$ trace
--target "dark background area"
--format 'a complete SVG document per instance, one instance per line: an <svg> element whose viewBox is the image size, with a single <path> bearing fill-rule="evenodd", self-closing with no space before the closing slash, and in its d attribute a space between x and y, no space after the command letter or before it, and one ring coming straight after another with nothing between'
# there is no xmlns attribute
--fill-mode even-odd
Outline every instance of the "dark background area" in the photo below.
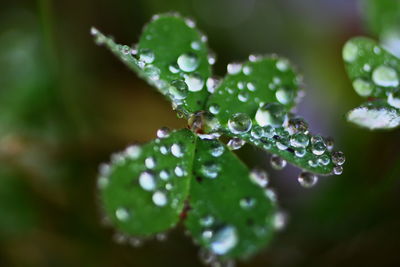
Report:
<svg viewBox="0 0 400 267"><path fill-rule="evenodd" d="M276 53L290 58L305 78L306 95L296 111L307 119L313 132L335 137L336 148L345 151L347 160L343 176L322 177L316 187L304 189L297 182L297 168L289 167L282 171L270 171L268 154L247 146L237 153L251 167L257 166L269 170L273 187L277 191L281 207L289 214L287 228L278 234L270 245L247 262L239 262L237 266L399 266L400 228L399 204L400 200L400 131L372 132L355 127L345 121L343 114L363 101L354 91L346 75L340 51L346 40L357 35L371 35L363 25L363 11L356 0L179 0L53 1L49 0L25 1L1 1L0 19L0 266L202 266L197 255L198 250L180 226L170 232L165 242L150 241L137 249L114 242L112 229L102 227L96 195L96 176L98 164L108 160L110 154L134 142L145 142L153 139L159 127L181 128L186 126L186 122L177 118L167 101L129 70L104 48L95 45L88 31L92 25L113 36L118 42L129 44L136 42L143 26L156 12L177 11L196 20L198 27L208 35L209 43L218 56L214 71L222 77L229 61L246 60L249 53Z"/></svg>

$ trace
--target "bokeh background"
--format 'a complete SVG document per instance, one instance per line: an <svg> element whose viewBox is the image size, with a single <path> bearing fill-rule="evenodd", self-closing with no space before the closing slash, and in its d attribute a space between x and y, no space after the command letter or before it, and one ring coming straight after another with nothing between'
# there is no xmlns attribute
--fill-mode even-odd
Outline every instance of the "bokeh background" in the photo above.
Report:
<svg viewBox="0 0 400 267"><path fill-rule="evenodd" d="M2 0L0 13L0 266L202 266L197 255L197 249L179 226L169 234L165 242L151 241L136 249L113 241L113 230L101 226L95 183L98 163L108 160L110 154L134 142L145 142L154 138L156 130L163 125L173 128L185 127L185 121L178 119L165 100L103 48L95 45L88 31L92 25L114 36L118 42L129 44L136 42L143 26L157 12L175 11L194 18L199 28L208 34L210 45L219 57L214 70L221 76L225 74L226 64L234 60L245 60L250 53L278 53L291 59L305 77L306 95L296 111L309 121L313 132L334 137L338 148L346 153L347 160L343 176L324 177L311 189L301 188L296 179L298 169L290 167L278 172L270 169L268 155L247 145L237 153L251 167L257 166L269 170L273 186L278 193L280 204L290 217L286 229L278 234L270 245L247 262L239 262L237 266L400 266L400 211L400 131L372 132L355 127L344 120L344 113L364 101L352 90L341 57L341 49L346 40L357 35L373 35L364 25L363 7L355 0L100 0L75 1L29 0Z"/></svg>

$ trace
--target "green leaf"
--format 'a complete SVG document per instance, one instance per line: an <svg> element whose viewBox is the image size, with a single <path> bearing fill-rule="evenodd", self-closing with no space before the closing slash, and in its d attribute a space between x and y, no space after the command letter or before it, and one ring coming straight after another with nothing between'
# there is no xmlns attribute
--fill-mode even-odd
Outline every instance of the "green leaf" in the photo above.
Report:
<svg viewBox="0 0 400 267"><path fill-rule="evenodd" d="M104 43L112 52L140 76L145 79L173 102L174 106L187 115L202 109L209 94L205 85L207 80L211 75L211 67L208 58L208 50L205 37L195 28L193 22L176 15L165 14L155 16L151 22L145 27L138 44L132 51L131 47L116 44L111 38L107 38L96 29L91 29L99 44Z"/></svg>
<svg viewBox="0 0 400 267"><path fill-rule="evenodd" d="M224 258L245 258L258 251L270 241L275 231L274 220L277 210L274 192L259 185L265 185L266 181L253 182L250 178L250 173L247 167L226 147L216 140L212 141L199 139L197 142L196 157L194 164L194 177L190 191L190 208L185 224L196 242L210 250L214 253Z"/></svg>
<svg viewBox="0 0 400 267"><path fill-rule="evenodd" d="M392 0L364 0L363 3L363 9L365 13L366 20L369 27L375 34L380 35L385 34L385 32L400 28L400 1Z"/></svg>
<svg viewBox="0 0 400 267"><path fill-rule="evenodd" d="M162 137L140 147L136 145L128 147L123 153L114 154L110 165L101 165L100 174L98 182L102 204L106 215L115 227L123 233L135 236L144 237L164 231L175 225L179 220L189 189L195 145L195 136L187 129L170 133L167 137L161 136L166 133L161 129L158 136Z"/></svg>
<svg viewBox="0 0 400 267"><path fill-rule="evenodd" d="M347 119L351 122L356 124L362 127L367 128L372 130L379 129L390 129L395 128L400 126L400 110L388 105L385 101L381 100L376 101L368 102L350 111L347 115Z"/></svg>
<svg viewBox="0 0 400 267"><path fill-rule="evenodd" d="M330 153L327 142L318 136L313 136L308 133L308 124L301 119L295 118L290 119L289 110L295 105L297 97L299 78L293 70L288 60L274 56L270 57L257 57L251 56L252 61L241 64L236 63L228 65L228 74L221 83L213 95L211 95L207 104L209 110L220 121L220 131L233 138L239 138L243 140L277 155L295 165L312 172L320 174L332 174L335 166Z"/></svg>
<svg viewBox="0 0 400 267"><path fill-rule="evenodd" d="M390 92L397 92L399 89L399 80L400 60L396 57L381 47L374 41L368 38L362 37L358 37L352 39L346 43L343 49L343 58L346 64L347 72L355 90L360 96L367 97L371 97L386 98Z"/></svg>

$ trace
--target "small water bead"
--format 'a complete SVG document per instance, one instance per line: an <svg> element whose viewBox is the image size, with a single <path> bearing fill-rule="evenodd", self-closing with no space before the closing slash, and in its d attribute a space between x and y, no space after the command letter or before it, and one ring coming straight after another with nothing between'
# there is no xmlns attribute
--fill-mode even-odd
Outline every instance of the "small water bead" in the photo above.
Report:
<svg viewBox="0 0 400 267"><path fill-rule="evenodd" d="M165 189L169 191L172 190L173 187L172 184L168 183L165 184Z"/></svg>
<svg viewBox="0 0 400 267"><path fill-rule="evenodd" d="M150 169L154 169L156 165L156 159L155 161L154 157L149 157L145 159L145 164L146 168Z"/></svg>
<svg viewBox="0 0 400 267"><path fill-rule="evenodd" d="M196 70L198 68L199 64L199 60L196 54L194 53L186 53L181 55L180 55L177 60L177 63L180 69L185 72L192 72Z"/></svg>
<svg viewBox="0 0 400 267"><path fill-rule="evenodd" d="M339 151L335 151L337 152L333 152L331 156L332 158L332 162L336 165L343 165L345 161L345 157L343 152Z"/></svg>
<svg viewBox="0 0 400 267"><path fill-rule="evenodd" d="M181 80L176 80L172 81L170 86L169 89L169 93L172 97L173 99L177 100L181 100L186 98L188 94L188 90L189 90L188 86L185 81Z"/></svg>
<svg viewBox="0 0 400 267"><path fill-rule="evenodd" d="M227 145L230 150L237 150L241 148L245 143L245 141L239 138L233 138L228 141Z"/></svg>
<svg viewBox="0 0 400 267"><path fill-rule="evenodd" d="M326 147L324 143L322 142L317 142L313 144L312 145L312 153L316 155L321 155L325 153L326 149Z"/></svg>
<svg viewBox="0 0 400 267"><path fill-rule="evenodd" d="M180 71L179 67L177 63L173 63L175 64L171 64L168 68L171 73L175 74L180 72Z"/></svg>
<svg viewBox="0 0 400 267"><path fill-rule="evenodd" d="M287 161L283 159L277 155L272 155L270 159L270 163L272 167L276 170L281 170L287 165Z"/></svg>
<svg viewBox="0 0 400 267"><path fill-rule="evenodd" d="M166 170L162 170L161 172L160 170L159 177L163 180L168 180L170 177L170 175L168 171Z"/></svg>
<svg viewBox="0 0 400 267"><path fill-rule="evenodd" d="M109 181L108 177L104 176L99 176L97 182L97 186L99 189L103 189L107 187L109 183Z"/></svg>
<svg viewBox="0 0 400 267"><path fill-rule="evenodd" d="M227 70L228 74L233 75L238 74L242 69L242 65L241 63L233 62L234 63L229 63L227 66Z"/></svg>
<svg viewBox="0 0 400 267"><path fill-rule="evenodd" d="M148 65L144 67L144 70L143 70L147 77L151 79L152 80L158 80L160 77L160 69L156 67L153 65Z"/></svg>
<svg viewBox="0 0 400 267"><path fill-rule="evenodd" d="M263 127L264 131L264 136L268 138L273 138L276 134L276 129L270 125L266 125L268 126Z"/></svg>
<svg viewBox="0 0 400 267"><path fill-rule="evenodd" d="M208 240L212 238L213 234L214 233L210 230L206 230L202 232L202 238Z"/></svg>
<svg viewBox="0 0 400 267"><path fill-rule="evenodd" d="M273 82L276 86L277 85L281 84L281 79L279 77L275 77L273 78Z"/></svg>
<svg viewBox="0 0 400 267"><path fill-rule="evenodd" d="M275 213L273 219L273 225L276 230L281 230L286 226L287 222L287 215L283 212L279 211Z"/></svg>
<svg viewBox="0 0 400 267"><path fill-rule="evenodd" d="M287 138L279 138L279 140L275 143L278 149L281 150L286 150L289 146L289 142Z"/></svg>
<svg viewBox="0 0 400 267"><path fill-rule="evenodd" d="M184 151L182 150L184 150L182 145L175 143L171 146L171 151L172 155L178 158L179 158L183 157L184 153Z"/></svg>
<svg viewBox="0 0 400 267"><path fill-rule="evenodd" d="M111 156L111 162L116 165L123 164L125 161L125 157L123 153L113 153Z"/></svg>
<svg viewBox="0 0 400 267"><path fill-rule="evenodd" d="M188 87L188 90L192 92L197 92L201 90L202 90L205 82L204 80L199 74L195 73L190 75L185 76L185 81Z"/></svg>
<svg viewBox="0 0 400 267"><path fill-rule="evenodd" d="M255 85L253 83L249 82L247 84L247 89L250 91L254 92L256 89Z"/></svg>
<svg viewBox="0 0 400 267"><path fill-rule="evenodd" d="M301 147L297 147L299 148L295 148L295 156L299 157L300 158L304 157L306 153L306 149Z"/></svg>
<svg viewBox="0 0 400 267"><path fill-rule="evenodd" d="M372 84L362 79L359 78L355 80L354 81L352 85L353 85L353 87L358 94L365 97L371 95L372 92L374 87L373 86Z"/></svg>
<svg viewBox="0 0 400 267"><path fill-rule="evenodd" d="M396 108L400 109L400 97L395 97L393 93L392 92L388 94L388 96L387 100L388 104Z"/></svg>
<svg viewBox="0 0 400 267"><path fill-rule="evenodd" d="M377 46L376 45L373 49L373 52L378 55L381 53L381 49Z"/></svg>
<svg viewBox="0 0 400 267"><path fill-rule="evenodd" d="M129 55L131 51L130 47L126 45L123 45L121 48L121 52L125 55Z"/></svg>
<svg viewBox="0 0 400 267"><path fill-rule="evenodd" d="M397 72L393 68L383 65L381 65L374 70L372 74L372 78L375 84L379 86L388 87L395 87L399 85L399 82Z"/></svg>
<svg viewBox="0 0 400 267"><path fill-rule="evenodd" d="M358 54L358 49L357 45L352 42L347 42L344 47L343 50L343 59L347 62L352 62L357 58Z"/></svg>
<svg viewBox="0 0 400 267"><path fill-rule="evenodd" d="M155 56L152 50L145 48L143 48L139 50L139 60L143 62L148 64L152 63L155 59Z"/></svg>
<svg viewBox="0 0 400 267"><path fill-rule="evenodd" d="M151 172L147 171L143 172L142 172L139 177L139 183L142 188L147 191L151 191L155 189L156 187L156 183L154 177L154 176Z"/></svg>
<svg viewBox="0 0 400 267"><path fill-rule="evenodd" d="M166 194L160 191L156 191L152 196L153 203L158 206L165 206L167 203L168 202Z"/></svg>
<svg viewBox="0 0 400 267"><path fill-rule="evenodd" d="M329 137L326 137L325 140L325 144L328 151L332 151L334 147L334 142L333 138Z"/></svg>
<svg viewBox="0 0 400 267"><path fill-rule="evenodd" d="M116 233L113 235L113 239L116 243L121 244L125 244L128 240L128 236L124 234L120 233Z"/></svg>
<svg viewBox="0 0 400 267"><path fill-rule="evenodd" d="M248 58L250 62L256 62L262 59L264 57L261 55L250 54Z"/></svg>
<svg viewBox="0 0 400 267"><path fill-rule="evenodd" d="M207 57L207 60L210 65L214 65L216 62L217 58L215 53L211 51L211 53L210 51Z"/></svg>
<svg viewBox="0 0 400 267"><path fill-rule="evenodd" d="M243 113L236 113L232 115L228 122L228 127L231 132L235 134L240 134L248 132L251 128L252 126L252 122L250 118L247 114Z"/></svg>
<svg viewBox="0 0 400 267"><path fill-rule="evenodd" d="M279 59L276 63L276 65L277 69L283 72L288 70L289 68L289 61L285 59Z"/></svg>
<svg viewBox="0 0 400 267"><path fill-rule="evenodd" d="M318 161L319 165L326 166L330 163L330 159L328 155L322 155L322 156L318 158Z"/></svg>
<svg viewBox="0 0 400 267"><path fill-rule="evenodd" d="M142 150L140 146L136 145L130 145L132 146L128 146L125 150L125 155L131 159L136 160L134 159L138 159L141 154Z"/></svg>
<svg viewBox="0 0 400 267"><path fill-rule="evenodd" d="M160 127L162 128L158 129L156 134L158 138L162 139L167 138L170 134L170 129L167 127Z"/></svg>
<svg viewBox="0 0 400 267"><path fill-rule="evenodd" d="M161 154L165 155L168 154L169 151L167 147L165 146L161 146L159 149Z"/></svg>
<svg viewBox="0 0 400 267"><path fill-rule="evenodd" d="M202 247L199 251L199 256L200 260L204 265L208 265L211 264L216 261L216 255L207 249L203 248Z"/></svg>
<svg viewBox="0 0 400 267"><path fill-rule="evenodd" d="M156 235L156 240L162 242L167 240L167 234L165 233L159 233L157 234Z"/></svg>
<svg viewBox="0 0 400 267"><path fill-rule="evenodd" d="M209 215L206 216L200 219L200 225L204 227L209 227L213 225L215 220L213 216Z"/></svg>
<svg viewBox="0 0 400 267"><path fill-rule="evenodd" d="M248 66L244 66L242 71L244 71L242 72L246 75L250 75L252 72L252 67Z"/></svg>
<svg viewBox="0 0 400 267"><path fill-rule="evenodd" d="M250 180L261 187L265 187L267 186L269 182L268 175L265 171L261 169L256 168L252 170L250 174Z"/></svg>
<svg viewBox="0 0 400 267"><path fill-rule="evenodd" d="M207 91L214 94L215 90L219 84L220 83L220 79L216 77L211 77L207 79L206 83Z"/></svg>
<svg viewBox="0 0 400 267"><path fill-rule="evenodd" d="M238 242L238 236L236 228L232 226L225 226L217 231L212 238L210 247L213 252L218 255L223 255L227 253L232 249L235 247Z"/></svg>
<svg viewBox="0 0 400 267"><path fill-rule="evenodd" d="M224 152L225 148L220 142L216 142L212 144L210 148L210 154L214 157L220 157Z"/></svg>
<svg viewBox="0 0 400 267"><path fill-rule="evenodd" d="M129 244L134 247L139 247L143 244L143 240L139 238L135 237L130 237L128 240Z"/></svg>
<svg viewBox="0 0 400 267"><path fill-rule="evenodd" d="M204 134L215 133L215 137L218 137L217 131L219 130L220 126L219 120L212 114L210 112L204 111L198 111L190 116L189 119L188 123L191 130L199 135L200 134Z"/></svg>
<svg viewBox="0 0 400 267"><path fill-rule="evenodd" d="M343 167L341 166L335 166L333 169L333 173L336 175L341 175L343 172Z"/></svg>
<svg viewBox="0 0 400 267"><path fill-rule="evenodd" d="M325 141L323 137L319 135L314 135L312 136L311 137L311 144L314 144L319 142L324 143Z"/></svg>
<svg viewBox="0 0 400 267"><path fill-rule="evenodd" d="M277 197L276 192L272 189L269 188L264 191L266 197L272 201L272 202L276 202L277 201Z"/></svg>
<svg viewBox="0 0 400 267"><path fill-rule="evenodd" d="M312 187L316 184L318 180L318 176L315 175L315 174L308 172L303 172L299 175L298 179L298 183L299 181L300 185L306 188L308 188Z"/></svg>
<svg viewBox="0 0 400 267"><path fill-rule="evenodd" d="M175 167L174 171L175 175L179 177L183 177L185 175L185 171L183 167L178 165L178 166Z"/></svg>
<svg viewBox="0 0 400 267"><path fill-rule="evenodd" d="M275 94L276 98L280 103L285 105L292 102L294 98L294 94L292 90L285 88L281 88L277 90Z"/></svg>
<svg viewBox="0 0 400 267"><path fill-rule="evenodd" d="M237 84L237 86L239 90L243 90L244 88L244 83L241 81L240 80Z"/></svg>
<svg viewBox="0 0 400 267"><path fill-rule="evenodd" d="M196 27L196 21L195 23L194 19L190 18L185 18L185 22L186 24L189 28L193 28Z"/></svg>
<svg viewBox="0 0 400 267"><path fill-rule="evenodd" d="M209 107L210 114L211 113L215 115L218 114L220 110L220 106L217 104L211 104Z"/></svg>
<svg viewBox="0 0 400 267"><path fill-rule="evenodd" d="M221 166L218 164L214 162L208 162L203 164L200 170L203 175L207 178L213 179L217 178L218 175L221 169Z"/></svg>
<svg viewBox="0 0 400 267"><path fill-rule="evenodd" d="M288 119L288 117L285 109L283 105L276 103L267 103L259 108L256 113L255 118L256 122L261 126L265 126L270 125L273 127L279 127L286 123Z"/></svg>
<svg viewBox="0 0 400 267"><path fill-rule="evenodd" d="M371 67L369 64L364 64L363 66L363 70L367 72L370 72L372 68Z"/></svg>
<svg viewBox="0 0 400 267"><path fill-rule="evenodd" d="M238 100L242 102L247 102L247 101L249 98L249 93L247 92L240 92L238 95Z"/></svg>
<svg viewBox="0 0 400 267"><path fill-rule="evenodd" d="M125 222L130 219L130 213L126 208L120 207L116 209L115 214L116 218L121 221Z"/></svg>
<svg viewBox="0 0 400 267"><path fill-rule="evenodd" d="M240 207L244 209L248 209L252 208L256 204L256 200L254 198L248 197L244 197L246 198L242 198L239 203Z"/></svg>
<svg viewBox="0 0 400 267"><path fill-rule="evenodd" d="M300 147L303 148L307 147L309 143L309 137L308 135L301 132L298 132L291 136L290 143L291 146L298 148Z"/></svg>
<svg viewBox="0 0 400 267"><path fill-rule="evenodd" d="M308 162L308 164L310 167L315 168L318 166L318 160L316 159L310 159Z"/></svg>
<svg viewBox="0 0 400 267"><path fill-rule="evenodd" d="M260 139L260 138L264 137L265 133L265 132L264 128L258 125L254 125L256 126L252 127L251 134L252 137L256 139Z"/></svg>
<svg viewBox="0 0 400 267"><path fill-rule="evenodd" d="M194 50L200 50L201 48L201 42L199 41L195 41L191 42L191 48Z"/></svg>

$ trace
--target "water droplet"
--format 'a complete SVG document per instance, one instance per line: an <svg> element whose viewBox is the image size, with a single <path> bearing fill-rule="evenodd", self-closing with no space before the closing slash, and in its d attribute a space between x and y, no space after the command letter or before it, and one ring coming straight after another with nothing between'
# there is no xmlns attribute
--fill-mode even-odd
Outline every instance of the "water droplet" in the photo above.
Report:
<svg viewBox="0 0 400 267"><path fill-rule="evenodd" d="M312 144L312 153L316 155L321 155L326 152L326 147L324 143L325 142L314 142L316 143Z"/></svg>
<svg viewBox="0 0 400 267"><path fill-rule="evenodd" d="M318 179L318 178L315 174L308 172L303 172L299 175L298 179L298 183L299 181L300 185L306 188L309 188L313 186L317 183Z"/></svg>
<svg viewBox="0 0 400 267"><path fill-rule="evenodd" d="M227 70L228 74L233 75L238 74L242 69L242 65L241 63L233 62L234 63L229 63L227 66Z"/></svg>
<svg viewBox="0 0 400 267"><path fill-rule="evenodd" d="M255 85L253 83L249 82L247 84L247 89L250 91L254 92L256 89Z"/></svg>
<svg viewBox="0 0 400 267"><path fill-rule="evenodd" d="M120 207L116 209L115 214L116 218L121 221L125 222L130 218L130 214L128 210L126 208Z"/></svg>
<svg viewBox="0 0 400 267"><path fill-rule="evenodd" d="M227 144L228 148L231 150L237 150L241 148L245 143L245 141L239 138L232 138L232 140L231 138Z"/></svg>
<svg viewBox="0 0 400 267"><path fill-rule="evenodd" d="M255 203L256 205L256 200L254 198L248 197L244 197L246 198L242 198L239 203L241 208L245 209L249 209L253 207L254 207Z"/></svg>
<svg viewBox="0 0 400 267"><path fill-rule="evenodd" d="M236 229L232 226L226 226L216 232L211 241L211 247L210 247L213 252L218 255L223 255L227 253L232 249L235 247L238 242L238 237Z"/></svg>
<svg viewBox="0 0 400 267"><path fill-rule="evenodd" d="M332 158L332 162L336 165L343 165L345 161L345 157L343 152L339 151L335 151L337 152L333 152L331 156Z"/></svg>
<svg viewBox="0 0 400 267"><path fill-rule="evenodd" d="M125 155L131 159L136 160L134 159L138 159L141 154L142 149L141 148L140 146L136 145L131 145L125 149Z"/></svg>
<svg viewBox="0 0 400 267"><path fill-rule="evenodd" d="M156 67L153 65L148 65L144 67L144 70L143 70L147 77L152 80L158 80L160 77L160 70Z"/></svg>
<svg viewBox="0 0 400 267"><path fill-rule="evenodd" d="M296 156L300 158L304 157L306 153L306 149L301 147L297 148L295 148L295 156Z"/></svg>
<svg viewBox="0 0 400 267"><path fill-rule="evenodd" d="M188 85L182 80L175 80L171 82L171 86L169 88L169 93L175 101L176 100L181 100L186 98L188 94Z"/></svg>
<svg viewBox="0 0 400 267"><path fill-rule="evenodd" d="M178 74L180 70L178 64L176 63L172 64L171 64L168 69L169 69L170 72L176 74L177 72Z"/></svg>
<svg viewBox="0 0 400 267"><path fill-rule="evenodd" d="M201 90L202 90L203 87L205 82L204 83L204 79L198 74L196 73L194 74L185 76L185 81L188 87L189 91L193 92L197 92Z"/></svg>
<svg viewBox="0 0 400 267"><path fill-rule="evenodd" d="M200 225L204 227L209 227L213 225L211 224L213 224L215 220L213 216L209 215L206 216L200 219Z"/></svg>
<svg viewBox="0 0 400 267"><path fill-rule="evenodd" d="M207 91L214 94L215 90L219 84L220 83L220 79L216 77L211 77L207 79L206 83Z"/></svg>
<svg viewBox="0 0 400 267"><path fill-rule="evenodd" d="M358 54L358 49L357 45L352 42L347 42L344 47L343 50L343 59L347 62L352 62L357 58Z"/></svg>
<svg viewBox="0 0 400 267"><path fill-rule="evenodd" d="M313 168L317 167L318 165L318 160L316 159L311 159L308 161L308 165Z"/></svg>
<svg viewBox="0 0 400 267"><path fill-rule="evenodd" d="M286 123L288 119L288 117L285 109L283 105L276 103L269 103L260 107L257 111L256 116L255 114L255 119L260 126L265 126L270 125L274 127L279 127Z"/></svg>
<svg viewBox="0 0 400 267"><path fill-rule="evenodd" d="M167 239L167 234L165 233L160 233L156 234L156 239L161 242L166 241Z"/></svg>
<svg viewBox="0 0 400 267"><path fill-rule="evenodd" d="M374 70L372 74L372 78L375 84L379 86L388 87L395 87L399 85L399 81L398 78L397 73L393 68L382 65L381 65Z"/></svg>
<svg viewBox="0 0 400 267"><path fill-rule="evenodd" d="M272 155L270 159L271 166L275 169L278 170L282 170L287 164L286 160L283 159L277 155Z"/></svg>
<svg viewBox="0 0 400 267"><path fill-rule="evenodd" d="M139 50L139 60L148 64L152 63L155 59L155 56L151 49L143 48Z"/></svg>
<svg viewBox="0 0 400 267"><path fill-rule="evenodd" d="M194 50L200 50L201 48L201 42L199 41L193 41L191 44L191 48Z"/></svg>
<svg viewBox="0 0 400 267"><path fill-rule="evenodd" d="M189 117L188 123L191 130L199 135L200 137L205 134L205 135L209 137L208 139L212 139L217 137L220 135L216 132L219 130L220 126L219 120L213 115L209 112L204 111L200 111L193 114Z"/></svg>
<svg viewBox="0 0 400 267"><path fill-rule="evenodd" d="M238 95L238 100L242 102L247 102L247 101L249 98L249 93L247 92L240 92Z"/></svg>
<svg viewBox="0 0 400 267"><path fill-rule="evenodd" d="M186 53L181 55L180 55L177 60L177 63L180 69L185 72L192 72L196 70L198 68L199 64L199 60L196 54L194 53Z"/></svg>
<svg viewBox="0 0 400 267"><path fill-rule="evenodd" d="M167 198L166 194L160 191L156 191L152 196L152 199L155 205L160 206L165 206L167 203Z"/></svg>
<svg viewBox="0 0 400 267"><path fill-rule="evenodd" d="M240 134L248 132L251 128L252 126L252 122L250 118L247 114L243 113L236 113L232 115L228 122L228 127L231 132L235 134Z"/></svg>
<svg viewBox="0 0 400 267"><path fill-rule="evenodd" d="M285 59L279 59L276 64L277 69L283 72L288 70L289 66L289 61Z"/></svg>
<svg viewBox="0 0 400 267"><path fill-rule="evenodd" d="M308 135L305 134L301 132L300 132L291 136L290 142L291 146L296 147L303 147L303 148L307 147L309 143L309 139Z"/></svg>
<svg viewBox="0 0 400 267"><path fill-rule="evenodd" d="M170 176L169 172L166 170L162 170L161 172L160 170L159 177L163 180L168 180Z"/></svg>
<svg viewBox="0 0 400 267"><path fill-rule="evenodd" d="M154 157L149 157L145 159L145 164L146 168L151 169L155 168L156 164L156 159L155 161Z"/></svg>
<svg viewBox="0 0 400 267"><path fill-rule="evenodd" d="M179 166L179 165L175 167L174 171L176 176L181 177L185 175L185 171L182 166Z"/></svg>
<svg viewBox="0 0 400 267"><path fill-rule="evenodd" d="M241 81L240 80L237 84L237 86L239 90L243 90L244 88L244 83Z"/></svg>
<svg viewBox="0 0 400 267"><path fill-rule="evenodd" d="M178 158L179 158L183 157L184 153L183 150L183 146L179 144L176 143L171 146L171 151L172 155Z"/></svg>
<svg viewBox="0 0 400 267"><path fill-rule="evenodd" d="M156 185L155 181L154 176L151 172L147 171L143 172L142 172L139 177L139 183L142 188L147 191L151 191L155 189Z"/></svg>
<svg viewBox="0 0 400 267"><path fill-rule="evenodd" d="M159 129L158 129L156 134L158 138L163 139L168 137L170 133L170 129L167 127L163 127Z"/></svg>
<svg viewBox="0 0 400 267"><path fill-rule="evenodd" d="M97 182L97 186L99 189L103 189L107 187L109 183L109 181L108 177L104 176L99 176Z"/></svg>
<svg viewBox="0 0 400 267"><path fill-rule="evenodd" d="M220 110L220 106L217 104L211 104L209 107L210 114L211 113L215 115L218 114Z"/></svg>
<svg viewBox="0 0 400 267"><path fill-rule="evenodd" d="M267 186L269 182L268 175L265 171L261 169L256 168L252 170L250 174L250 180L261 187L265 187Z"/></svg>
<svg viewBox="0 0 400 267"><path fill-rule="evenodd" d="M286 226L287 222L287 215L283 212L279 211L275 213L273 219L273 225L276 230L281 230Z"/></svg>
<svg viewBox="0 0 400 267"><path fill-rule="evenodd" d="M205 239L208 240L212 238L213 234L214 233L210 230L206 230L202 232L202 236L204 240Z"/></svg>
<svg viewBox="0 0 400 267"><path fill-rule="evenodd" d="M135 237L130 237L128 241L131 246L135 247L139 247L143 244L143 240L139 238Z"/></svg>
<svg viewBox="0 0 400 267"><path fill-rule="evenodd" d="M331 137L328 137L326 138L325 139L326 148L329 150L327 151L332 151L334 147L334 141Z"/></svg>
<svg viewBox="0 0 400 267"><path fill-rule="evenodd" d="M188 27L190 28L194 28L196 25L196 21L195 23L194 19L190 18L185 18L185 22Z"/></svg>
<svg viewBox="0 0 400 267"><path fill-rule="evenodd" d="M251 134L252 137L256 139L260 139L260 138L264 137L265 133L265 132L264 128L258 125L254 125L256 126L252 127Z"/></svg>
<svg viewBox="0 0 400 267"><path fill-rule="evenodd" d="M336 175L341 175L343 172L343 167L341 166L335 166L333 170L333 173Z"/></svg>
<svg viewBox="0 0 400 267"><path fill-rule="evenodd" d="M213 157L220 157L223 153L225 149L223 145L218 141L214 143L213 143L210 148L210 152Z"/></svg>
<svg viewBox="0 0 400 267"><path fill-rule="evenodd" d="M210 65L214 65L216 62L216 55L215 53L211 51L211 53L210 51L207 57L208 62Z"/></svg>
<svg viewBox="0 0 400 267"><path fill-rule="evenodd" d="M318 158L318 163L323 166L327 166L330 162L330 159L328 155L322 155L322 156Z"/></svg>
<svg viewBox="0 0 400 267"><path fill-rule="evenodd" d="M363 66L363 70L367 72L370 72L371 70L371 66L368 64L364 64Z"/></svg>
<svg viewBox="0 0 400 267"><path fill-rule="evenodd" d="M293 91L286 88L281 88L276 91L275 95L278 101L282 104L287 104L292 102L294 98L294 96Z"/></svg>
<svg viewBox="0 0 400 267"><path fill-rule="evenodd" d="M246 75L250 75L252 71L252 67L248 66L244 66L242 71L244 71L242 72Z"/></svg>
<svg viewBox="0 0 400 267"><path fill-rule="evenodd" d="M216 255L207 249L201 248L199 251L199 256L200 260L204 265L208 265L213 264L216 260Z"/></svg>
<svg viewBox="0 0 400 267"><path fill-rule="evenodd" d="M357 93L361 96L365 97L370 96L373 90L373 85L370 83L361 79L355 79L353 83L353 87Z"/></svg>
<svg viewBox="0 0 400 267"><path fill-rule="evenodd" d="M213 179L217 177L221 169L221 166L218 164L214 162L207 162L202 165L201 170L200 170L203 175L207 178Z"/></svg>
<svg viewBox="0 0 400 267"><path fill-rule="evenodd" d="M272 201L272 202L276 202L277 201L277 197L275 191L269 188L267 188L264 192L266 197Z"/></svg>
<svg viewBox="0 0 400 267"><path fill-rule="evenodd" d="M395 97L393 93L389 93L388 96L387 100L388 104L396 108L400 109L400 97Z"/></svg>
<svg viewBox="0 0 400 267"><path fill-rule="evenodd" d="M381 53L381 49L379 47L375 46L373 49L373 52L378 55Z"/></svg>

